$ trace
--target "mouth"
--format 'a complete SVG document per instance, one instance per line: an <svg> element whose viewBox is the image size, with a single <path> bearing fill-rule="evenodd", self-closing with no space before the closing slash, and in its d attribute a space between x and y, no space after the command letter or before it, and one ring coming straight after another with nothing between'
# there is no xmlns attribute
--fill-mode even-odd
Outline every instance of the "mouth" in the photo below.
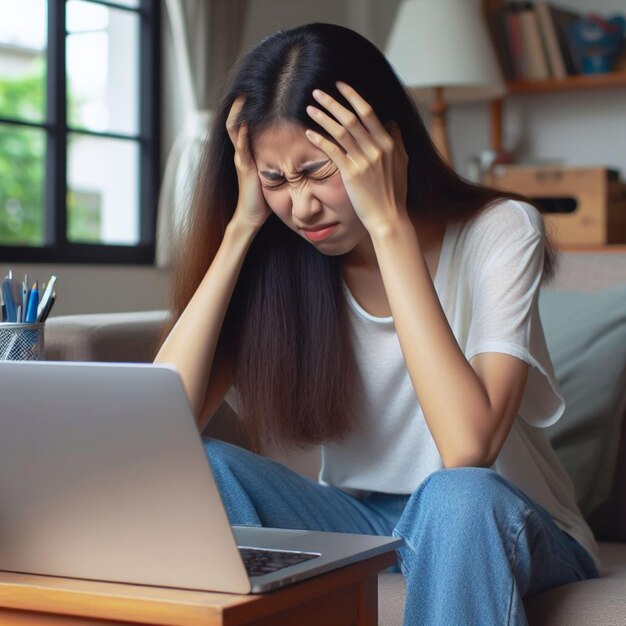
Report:
<svg viewBox="0 0 626 626"><path fill-rule="evenodd" d="M308 229L302 229L304 233L305 237L311 241L320 241L330 236L334 231L338 225L338 223L327 225L322 225L314 228Z"/></svg>

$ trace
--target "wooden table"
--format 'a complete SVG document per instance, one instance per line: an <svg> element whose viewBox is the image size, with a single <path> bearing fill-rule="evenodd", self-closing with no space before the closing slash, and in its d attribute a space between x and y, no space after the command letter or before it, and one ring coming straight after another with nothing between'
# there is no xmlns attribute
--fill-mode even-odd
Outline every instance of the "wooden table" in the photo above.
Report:
<svg viewBox="0 0 626 626"><path fill-rule="evenodd" d="M395 555L392 551L273 592L255 595L239 595L101 582L6 572L0 572L0 625L5 626L98 626L142 624L177 626L226 626L235 625L258 626L373 626L377 624L378 602L377 573L395 563Z"/></svg>

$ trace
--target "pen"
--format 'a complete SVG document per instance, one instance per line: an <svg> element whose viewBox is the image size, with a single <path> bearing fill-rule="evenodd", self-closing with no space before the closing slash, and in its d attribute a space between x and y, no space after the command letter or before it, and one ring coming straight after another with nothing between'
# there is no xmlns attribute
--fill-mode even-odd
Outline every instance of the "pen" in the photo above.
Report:
<svg viewBox="0 0 626 626"><path fill-rule="evenodd" d="M37 314L39 302L38 282L35 281L32 288L29 293L28 296L27 310L25 314L25 323L33 323L37 322Z"/></svg>
<svg viewBox="0 0 626 626"><path fill-rule="evenodd" d="M6 310L6 322L13 322L17 321L16 316L16 311L11 292L10 282L11 278L5 278L2 284L2 289L4 302Z"/></svg>
<svg viewBox="0 0 626 626"><path fill-rule="evenodd" d="M22 313L24 317L26 315L29 289L28 274L25 274L24 280L22 282L22 298L21 302L22 306ZM23 319L19 321L25 321Z"/></svg>
<svg viewBox="0 0 626 626"><path fill-rule="evenodd" d="M56 292L55 290L52 294L51 298L50 298L46 307L42 313L41 317L39 319L40 322L45 322L53 306L56 299Z"/></svg>
<svg viewBox="0 0 626 626"><path fill-rule="evenodd" d="M41 322L46 318L42 319L43 313L47 307L53 293L55 285L57 279L55 275L52 275L51 278L46 287L37 308L37 320Z"/></svg>
<svg viewBox="0 0 626 626"><path fill-rule="evenodd" d="M24 313L24 309L17 306L22 304L22 297L21 288L18 280L13 278L12 271L9 271L9 287L12 301L15 313L13 321L18 322L22 319L18 310Z"/></svg>

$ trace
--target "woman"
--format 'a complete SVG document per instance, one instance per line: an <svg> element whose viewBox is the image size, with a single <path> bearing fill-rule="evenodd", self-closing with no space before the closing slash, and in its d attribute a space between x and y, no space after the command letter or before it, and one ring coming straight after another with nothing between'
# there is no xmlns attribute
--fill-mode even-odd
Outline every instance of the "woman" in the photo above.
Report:
<svg viewBox="0 0 626 626"><path fill-rule="evenodd" d="M413 103L382 54L369 41L347 29L329 24L311 24L270 36L244 56L234 72L216 116L197 187L192 217L180 243L174 273L173 320L155 360L178 368L202 430L227 393L255 451L270 442L286 445L322 444L323 462L319 485L251 452L209 438L204 445L232 523L400 536L405 540L397 555L407 582L406 624L526 624L522 598L563 583L598 576L594 538L576 506L572 485L540 428L555 422L564 411L537 313L538 289L552 262L538 211L522 198L468 183L456 175L437 155Z"/></svg>

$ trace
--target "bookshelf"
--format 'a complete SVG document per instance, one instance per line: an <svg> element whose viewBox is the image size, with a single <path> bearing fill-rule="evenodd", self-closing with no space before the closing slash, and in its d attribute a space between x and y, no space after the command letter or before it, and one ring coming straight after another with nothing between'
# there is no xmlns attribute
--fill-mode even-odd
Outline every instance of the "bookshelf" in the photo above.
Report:
<svg viewBox="0 0 626 626"><path fill-rule="evenodd" d="M524 94L556 92L574 90L589 90L610 88L617 87L626 87L626 72L622 71L602 74L569 76L563 79L512 81L507 82L507 92L511 94Z"/></svg>
<svg viewBox="0 0 626 626"><path fill-rule="evenodd" d="M493 101L490 105L490 117L491 147L499 151L502 147L502 132L505 100L508 96L521 94L525 95L557 93L572 91L583 91L603 89L626 88L626 71L618 71L610 73L570 75L561 79L527 80L515 80L506 82L507 94L504 98ZM626 254L626 244L607 244L603 245L566 245L561 248L563 252L586 253L613 253ZM507 0L482 0L482 6L485 17L490 10L498 8L505 4Z"/></svg>
<svg viewBox="0 0 626 626"><path fill-rule="evenodd" d="M520 80L506 81L507 95L524 94L540 94L582 90L590 90L616 88L626 88L626 70L602 74L588 74L570 75L564 78L558 79L532 80ZM502 133L501 129L505 96L504 98L494 102L491 107L491 147L498 150L502 147ZM500 7L505 4L507 0L482 0L483 11L485 16L491 11Z"/></svg>

